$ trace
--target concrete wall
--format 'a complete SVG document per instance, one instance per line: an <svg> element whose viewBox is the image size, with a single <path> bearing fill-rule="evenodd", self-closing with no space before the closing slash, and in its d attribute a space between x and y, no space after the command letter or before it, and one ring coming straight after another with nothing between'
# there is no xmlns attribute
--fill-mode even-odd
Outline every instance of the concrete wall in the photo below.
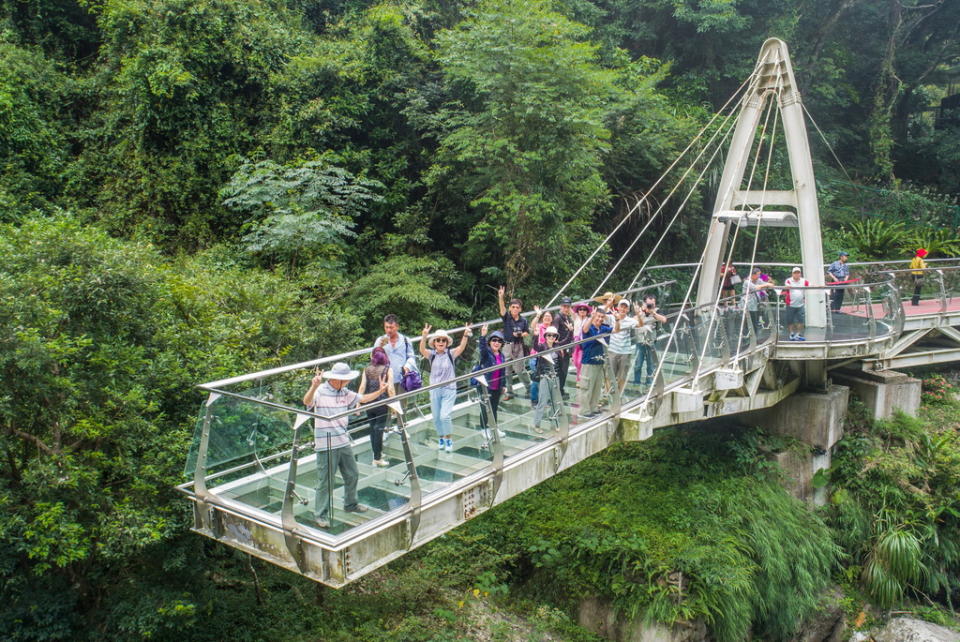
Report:
<svg viewBox="0 0 960 642"><path fill-rule="evenodd" d="M628 620L621 614L616 613L610 605L598 598L585 598L580 604L578 619L581 626L608 640L619 642L697 642L708 639L706 625L701 621L681 622L669 627L657 623L648 624L638 620Z"/></svg>
<svg viewBox="0 0 960 642"><path fill-rule="evenodd" d="M899 410L909 415L916 415L919 408L921 397L921 381L903 373L891 370L872 371L838 370L830 374L833 380L851 388L868 409L875 419L886 419L892 417L895 411Z"/></svg>

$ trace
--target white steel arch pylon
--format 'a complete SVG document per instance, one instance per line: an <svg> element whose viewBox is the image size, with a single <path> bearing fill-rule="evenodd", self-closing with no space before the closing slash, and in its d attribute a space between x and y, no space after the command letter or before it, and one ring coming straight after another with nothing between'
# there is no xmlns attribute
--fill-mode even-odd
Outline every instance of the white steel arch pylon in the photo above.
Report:
<svg viewBox="0 0 960 642"><path fill-rule="evenodd" d="M804 277L812 287L824 285L824 267L818 203L812 162L802 106L786 43L776 38L769 38L762 46L752 80L742 99L742 109L731 141L714 205L712 219L698 285L697 305L707 305L716 300L719 284L719 275L731 224L739 224L775 226L798 226ZM768 99L777 101L788 154L793 190L742 190L744 176L761 116ZM826 323L825 292L810 291L806 298L806 325L814 327L824 327ZM784 206L796 212L783 211ZM771 206L782 211L770 211Z"/></svg>

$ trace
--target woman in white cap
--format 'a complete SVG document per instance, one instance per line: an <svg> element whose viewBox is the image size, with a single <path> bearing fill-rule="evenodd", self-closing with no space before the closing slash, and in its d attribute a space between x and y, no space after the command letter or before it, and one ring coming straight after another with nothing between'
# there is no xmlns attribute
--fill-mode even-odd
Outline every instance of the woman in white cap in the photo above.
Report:
<svg viewBox="0 0 960 642"><path fill-rule="evenodd" d="M317 526L327 528L331 525L328 514L330 503L330 493L333 471L339 470L344 482L344 511L361 513L368 511L367 507L358 503L357 493L358 471L350 437L347 431L348 417L344 416L334 419L327 419L355 407L360 403L368 403L376 399L388 390L388 382L385 376L379 380L379 387L368 394L361 395L348 389L347 383L359 376L359 372L350 368L346 363L337 362L330 370L316 374L303 398L304 405L315 414L315 443L317 475L314 513Z"/></svg>
<svg viewBox="0 0 960 642"><path fill-rule="evenodd" d="M456 378L455 361L465 349L472 332L470 328L465 328L459 347L450 349L451 337L445 330L438 330L430 342L430 349L427 349L427 338L432 326L428 324L423 327L419 350L422 356L428 359L431 365L430 388L431 411L438 436L438 449L453 452L452 435L452 413L456 398L456 383L452 380ZM431 387L448 381L451 383L437 387Z"/></svg>
<svg viewBox="0 0 960 642"><path fill-rule="evenodd" d="M554 385L554 381L557 377L558 352L548 352L555 347L559 333L555 327L551 326L544 329L544 342L536 346L538 354L535 364L534 375L535 380L541 382L539 387L538 398L534 414L534 430L538 433L542 433L540 426L545 410L549 404L552 416L562 405L559 387Z"/></svg>

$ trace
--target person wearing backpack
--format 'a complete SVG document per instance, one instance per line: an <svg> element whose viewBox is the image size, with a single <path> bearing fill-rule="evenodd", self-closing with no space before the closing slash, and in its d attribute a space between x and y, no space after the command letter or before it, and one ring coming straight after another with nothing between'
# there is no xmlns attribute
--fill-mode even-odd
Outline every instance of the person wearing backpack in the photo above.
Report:
<svg viewBox="0 0 960 642"><path fill-rule="evenodd" d="M430 349L427 348L427 338L432 326L427 324L423 327L419 349L420 354L431 363L430 386L431 410L438 437L438 450L453 451L452 436L452 414L457 392L455 378L456 378L455 361L465 349L472 331L469 327L465 329L460 343L457 348L450 349L451 337L446 331L440 329L430 341ZM431 387L448 382L444 385Z"/></svg>
<svg viewBox="0 0 960 642"><path fill-rule="evenodd" d="M375 341L374 348L379 347L383 348L389 358L393 384L398 388L397 392L407 392L417 388L404 386L411 379L420 379L417 371L416 354L409 338L399 332L399 322L396 314L387 314L383 320L384 333ZM406 375L417 375L416 377Z"/></svg>
<svg viewBox="0 0 960 642"><path fill-rule="evenodd" d="M809 286L809 282L802 277L802 270L798 265L792 268L791 277L785 280L785 321L789 334L789 341L805 341L803 334L805 319L804 305L805 301L805 290L797 288Z"/></svg>

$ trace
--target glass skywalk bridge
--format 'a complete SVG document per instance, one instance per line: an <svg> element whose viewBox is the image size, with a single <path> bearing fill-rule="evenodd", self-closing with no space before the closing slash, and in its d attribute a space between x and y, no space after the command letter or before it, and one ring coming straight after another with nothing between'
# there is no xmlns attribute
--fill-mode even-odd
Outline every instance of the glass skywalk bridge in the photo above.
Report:
<svg viewBox="0 0 960 642"><path fill-rule="evenodd" d="M344 511L344 483L339 473L328 479L329 527L319 528L314 514L320 469L331 470L328 449L314 450L313 415L300 404L316 368L342 360L357 370L368 364L369 349L203 384L208 396L202 407L185 472L189 481L179 487L194 502L195 531L331 586L341 586L618 441L644 439L657 427L773 405L797 389L799 377L785 362L844 358L877 353L901 333L904 315L893 275L871 283L839 286L847 291L842 314L829 314L824 328L808 328L806 342L789 342L781 326L782 304L775 296L762 305L758 327L732 302L670 311L653 344L659 365L652 386L637 385L630 377L622 390L609 385L600 415L583 417L578 404L573 369L567 378L567 399L548 409L538 431L534 426L534 411L521 383L515 383L514 399L502 402L488 432L481 429L481 407L489 403L484 387L468 384L477 359L475 339L458 361L457 395L453 416L453 452L438 451L429 400L429 376L422 389L350 412L350 432L359 473L358 498L370 510L362 513ZM388 467L374 466L364 410L388 402L393 408L383 450ZM676 282L664 281L626 293L632 297L650 289L662 293ZM809 288L811 298L829 299L830 288ZM539 385L558 388L558 380L545 378ZM613 381L612 369L606 364L607 381Z"/></svg>

